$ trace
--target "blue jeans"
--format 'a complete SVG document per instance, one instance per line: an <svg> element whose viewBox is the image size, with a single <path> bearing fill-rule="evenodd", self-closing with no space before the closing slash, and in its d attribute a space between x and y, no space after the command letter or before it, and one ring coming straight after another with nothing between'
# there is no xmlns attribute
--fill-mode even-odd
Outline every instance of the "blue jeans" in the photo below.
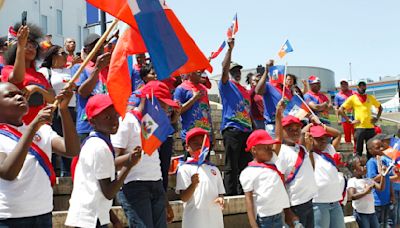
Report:
<svg viewBox="0 0 400 228"><path fill-rule="evenodd" d="M11 218L3 220L0 217L0 228L52 228L52 213L50 212L45 214L36 216L19 218Z"/></svg>
<svg viewBox="0 0 400 228"><path fill-rule="evenodd" d="M354 216L359 227L365 228L363 227L370 228L379 228L379 224L377 216L375 213L371 214L366 214L358 213L358 212L354 210L353 215Z"/></svg>
<svg viewBox="0 0 400 228"><path fill-rule="evenodd" d="M388 222L390 209L390 204L382 206L375 206L375 212L378 218L379 224L384 227L386 228L388 226Z"/></svg>
<svg viewBox="0 0 400 228"><path fill-rule="evenodd" d="M338 201L333 203L313 203L314 219L314 224L315 228L329 228L327 227L336 228L345 228L343 211Z"/></svg>
<svg viewBox="0 0 400 228"><path fill-rule="evenodd" d="M130 205L125 196L122 190L120 190L117 194L117 199L119 203L120 203L124 211L126 217L128 221L128 224L130 228L146 228L146 227L136 212Z"/></svg>
<svg viewBox="0 0 400 228"><path fill-rule="evenodd" d="M306 228L313 228L314 226L314 220L313 205L312 200L308 201L308 202L298 205L290 207L294 214L298 216L301 224Z"/></svg>
<svg viewBox="0 0 400 228"><path fill-rule="evenodd" d="M166 213L166 198L164 188L161 180L158 181L132 181L124 185L122 189L125 196L130 207L134 210L145 225L146 228L167 228Z"/></svg>
<svg viewBox="0 0 400 228"><path fill-rule="evenodd" d="M400 191L395 190L394 192L395 196L396 202L394 205L394 223L395 225L400 224Z"/></svg>
<svg viewBox="0 0 400 228"><path fill-rule="evenodd" d="M257 223L259 227L260 228L282 228L283 224L282 213L281 213L274 215L265 217L261 217L257 216Z"/></svg>

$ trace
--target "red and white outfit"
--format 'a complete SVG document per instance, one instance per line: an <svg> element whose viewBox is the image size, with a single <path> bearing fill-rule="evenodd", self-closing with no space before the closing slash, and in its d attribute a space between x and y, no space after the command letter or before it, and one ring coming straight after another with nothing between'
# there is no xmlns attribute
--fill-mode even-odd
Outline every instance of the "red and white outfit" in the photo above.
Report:
<svg viewBox="0 0 400 228"><path fill-rule="evenodd" d="M202 228L206 227L219 228L224 228L223 219L223 214L219 204L214 202L219 196L221 194L225 194L225 191L222 179L221 174L217 167L207 164L203 164L198 168L198 164L184 164L178 167L176 186L176 193L179 194L181 190L185 190L191 185L191 177L198 172L200 181L195 190L192 197L183 205L184 209L182 223L183 228Z"/></svg>

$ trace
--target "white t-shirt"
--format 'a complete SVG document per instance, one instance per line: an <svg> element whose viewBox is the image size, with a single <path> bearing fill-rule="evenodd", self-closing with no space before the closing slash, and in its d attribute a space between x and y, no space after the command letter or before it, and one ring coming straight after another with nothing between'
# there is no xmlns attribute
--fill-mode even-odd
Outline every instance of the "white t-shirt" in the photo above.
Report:
<svg viewBox="0 0 400 228"><path fill-rule="evenodd" d="M50 81L49 78L49 69L47 68L41 68L40 67L39 72L43 74L52 86L57 96L73 76L71 74L71 69L66 68L58 69L52 68L50 69L51 75ZM68 106L71 107L76 107L76 96L72 96Z"/></svg>
<svg viewBox="0 0 400 228"><path fill-rule="evenodd" d="M352 200L352 205L355 210L360 213L367 214L371 214L375 213L374 198L372 191L370 193L361 198L357 200ZM355 188L357 193L358 192L363 192L366 188L369 184L370 185L374 184L374 181L371 179L359 179L354 177L348 180L348 182L347 189L351 188Z"/></svg>
<svg viewBox="0 0 400 228"><path fill-rule="evenodd" d="M305 155L303 163L298 172L294 180L290 183L286 185L286 187L290 200L291 206L296 206L308 202L316 196L318 189L315 181L313 169L309 155L308 151L303 147L305 151ZM285 175L285 181L293 169L294 171L295 164L298 157L298 153L301 145L296 144L296 146L288 146L282 143L281 147L276 164L277 168Z"/></svg>
<svg viewBox="0 0 400 228"><path fill-rule="evenodd" d="M318 194L314 197L313 202L318 203L329 203L341 201L342 197L343 187L341 187L339 176L337 168L330 163L317 153L313 153L314 157L315 164L314 175L316 183L318 187ZM329 143L327 147L323 152L330 154L333 157L336 152L335 148Z"/></svg>
<svg viewBox="0 0 400 228"><path fill-rule="evenodd" d="M141 146L141 138L140 134L141 130L140 123L134 115L127 112L123 121L121 117L119 120L119 126L118 131L115 135L111 135L111 140L114 147L126 149L126 152L133 151L134 147ZM141 160L132 168L124 182L125 184L134 181L157 181L162 179L161 169L159 156L158 149L150 156L147 154L142 154Z"/></svg>
<svg viewBox="0 0 400 228"><path fill-rule="evenodd" d="M51 212L53 208L53 190L48 176L45 171L34 156L28 153L22 168L15 180L11 181L0 179L0 219L28 217L45 214ZM40 147L44 151L51 162L51 157L52 149L51 142L54 138L59 137L56 132L53 131L49 125L43 125L37 132L34 138L34 143ZM8 154L16 147L17 142L6 136L0 134L0 152ZM28 127L24 125L16 129L24 135L27 131ZM10 125L8 126L16 128L15 126Z"/></svg>
<svg viewBox="0 0 400 228"><path fill-rule="evenodd" d="M75 227L96 227L97 219L103 225L110 223L109 212L112 206L112 201L105 198L101 189L99 180L110 178L112 182L115 178L115 172L114 157L107 144L101 139L97 137L91 137L85 143L81 150L75 172L73 189L70 201L70 205L65 225Z"/></svg>
<svg viewBox="0 0 400 228"><path fill-rule="evenodd" d="M184 208L182 226L184 228L193 228L216 227L224 228L222 211L218 203L213 202L219 197L219 194L225 194L225 190L220 172L217 167L206 164L201 165L199 169L197 165L183 164L178 168L176 184L176 193L179 194L181 190L187 189L190 185L192 176L197 173L199 174L199 183L194 192L192 197L183 206Z"/></svg>
<svg viewBox="0 0 400 228"><path fill-rule="evenodd" d="M283 183L280 177L277 172L269 168L255 167L247 166L241 173L239 178L244 192L248 192L253 191L253 196L254 204L256 213L261 217L271 216L282 212L284 208L289 208L290 206L289 199Z"/></svg>

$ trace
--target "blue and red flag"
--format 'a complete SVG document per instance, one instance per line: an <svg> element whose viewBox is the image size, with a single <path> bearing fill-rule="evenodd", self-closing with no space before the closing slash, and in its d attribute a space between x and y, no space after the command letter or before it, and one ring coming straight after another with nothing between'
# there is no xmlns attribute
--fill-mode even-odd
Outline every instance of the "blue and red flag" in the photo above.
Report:
<svg viewBox="0 0 400 228"><path fill-rule="evenodd" d="M161 107L155 96L152 100L146 99L143 112L142 111L141 126L141 134L142 148L145 153L151 156L154 151L161 146L162 143L166 140L168 136L174 132L174 130L170 123L170 121L168 117Z"/></svg>
<svg viewBox="0 0 400 228"><path fill-rule="evenodd" d="M209 143L209 139L208 141L207 139L208 143L205 143L204 148L203 146L202 150L199 155L198 159L198 163L197 163L199 166L203 164L206 160L206 158L208 154L210 149L209 146L210 146Z"/></svg>
<svg viewBox="0 0 400 228"><path fill-rule="evenodd" d="M278 55L281 59L282 58L288 53L293 52L293 50L292 46L289 41L290 40L286 40L284 44L281 47L278 53Z"/></svg>
<svg viewBox="0 0 400 228"><path fill-rule="evenodd" d="M232 23L230 27L228 28L227 35L228 39L230 38L234 38L236 33L238 32L238 24L237 13L236 13L232 21Z"/></svg>
<svg viewBox="0 0 400 228"><path fill-rule="evenodd" d="M290 100L288 104L287 104L284 112L284 116L290 115L299 118L300 120L304 118L309 114L311 113L311 110L299 96L298 94L295 94Z"/></svg>
<svg viewBox="0 0 400 228"><path fill-rule="evenodd" d="M398 138L394 138L393 136L390 141L389 148L384 151L383 153L390 158L391 158L395 166L400 167L400 139Z"/></svg>
<svg viewBox="0 0 400 228"><path fill-rule="evenodd" d="M226 45L226 41L223 41L223 42L220 46L218 50L215 52L211 52L211 54L209 58L212 59L213 59L219 56L219 55L225 47Z"/></svg>
<svg viewBox="0 0 400 228"><path fill-rule="evenodd" d="M283 84L285 72L285 66L283 65L276 65L269 68L269 79L270 83L278 83Z"/></svg>
<svg viewBox="0 0 400 228"><path fill-rule="evenodd" d="M131 27L121 34L121 36L114 50L110 63L110 67L107 82L107 87L116 109L120 115L124 116L126 111L128 100L132 92L130 88L126 85L131 83L127 61L127 56L129 55L148 52L158 77L161 80L173 76L193 72L199 70L207 70L212 73L212 68L208 60L201 51L182 25L172 10L166 5L164 0L115 0L111 1L107 0L86 0L94 6L127 23Z"/></svg>

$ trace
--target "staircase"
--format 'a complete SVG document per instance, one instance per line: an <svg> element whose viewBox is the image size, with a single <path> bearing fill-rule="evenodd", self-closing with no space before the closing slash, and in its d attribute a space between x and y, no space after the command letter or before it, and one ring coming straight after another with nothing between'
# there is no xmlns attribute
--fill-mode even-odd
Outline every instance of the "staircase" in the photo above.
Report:
<svg viewBox="0 0 400 228"><path fill-rule="evenodd" d="M64 177L60 178L57 178L57 183L54 187L54 200L53 223L53 227L57 228L61 227L65 227L64 225L69 205L69 200L72 190L72 180L68 177ZM245 228L249 226L244 196L232 196L230 197L225 197L224 221L225 227ZM220 105L211 104L213 124L215 128L216 145L214 147L215 154L211 154L210 157L211 162L217 165L220 170L223 171L225 157L222 136L219 131L219 127L221 122L221 112ZM168 226L170 228L181 227L183 208L183 203L179 199L174 190L176 183L176 179L174 175L170 175L169 178L168 198L173 209L175 215L173 223ZM346 227L349 228L358 227L353 217L351 215L352 213L351 202L344 207ZM340 151L345 162L349 161L352 157L352 145L342 143L339 151ZM184 149L182 146L181 140L178 132L175 135L174 149L173 156L177 156L183 154ZM126 226L128 225L123 211L116 201L113 210L124 224ZM348 175L348 170L345 168L341 170L341 171Z"/></svg>

